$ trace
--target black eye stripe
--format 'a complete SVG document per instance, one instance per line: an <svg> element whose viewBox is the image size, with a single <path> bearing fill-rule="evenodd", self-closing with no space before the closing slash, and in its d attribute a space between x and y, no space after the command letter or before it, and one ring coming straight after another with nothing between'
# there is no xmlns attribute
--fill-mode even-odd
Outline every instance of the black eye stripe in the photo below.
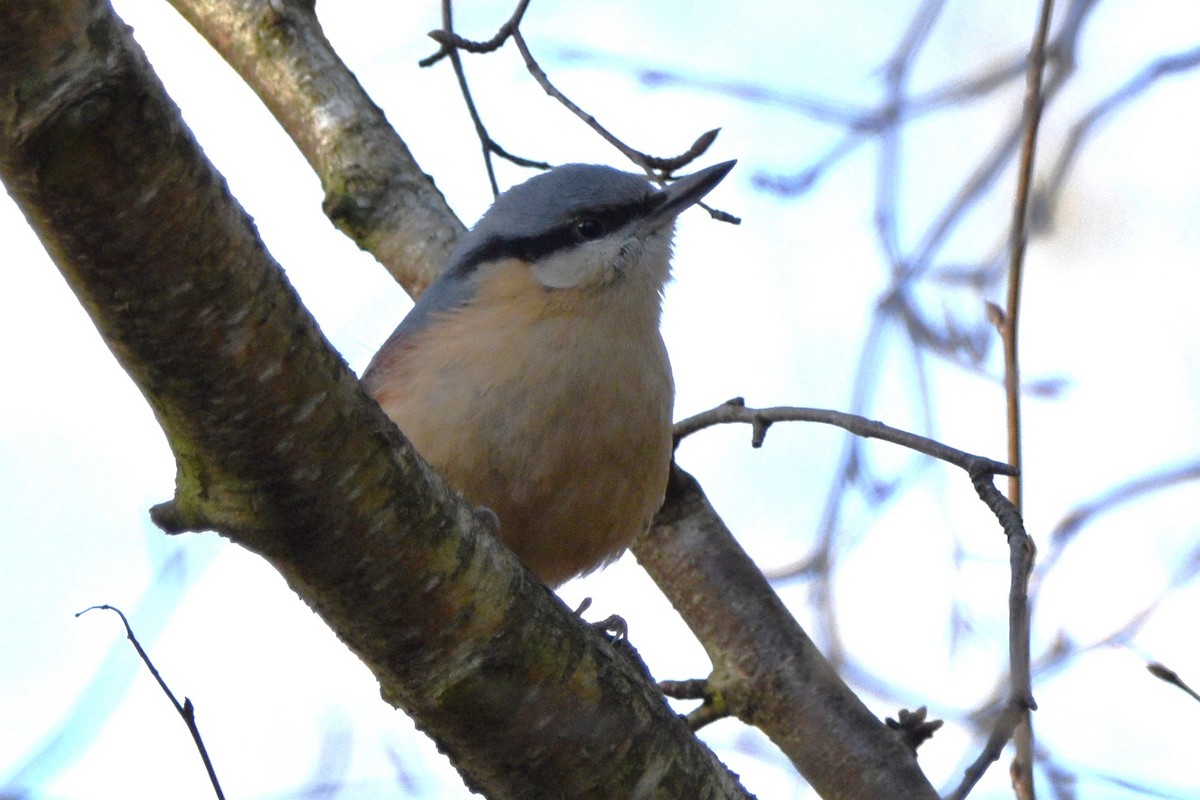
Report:
<svg viewBox="0 0 1200 800"><path fill-rule="evenodd" d="M562 224L536 236L503 238L494 237L484 242L455 266L455 271L464 275L486 262L513 257L532 262L576 246L587 239L581 239L577 226L582 219L593 218L600 222L606 232L614 231L645 214L662 201L662 196L656 192L637 202L602 208L585 209Z"/></svg>

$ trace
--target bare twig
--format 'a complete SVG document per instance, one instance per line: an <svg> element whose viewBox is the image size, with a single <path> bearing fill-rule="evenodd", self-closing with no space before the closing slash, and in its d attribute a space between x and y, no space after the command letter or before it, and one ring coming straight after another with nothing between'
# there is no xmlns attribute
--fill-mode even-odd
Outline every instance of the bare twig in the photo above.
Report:
<svg viewBox="0 0 1200 800"><path fill-rule="evenodd" d="M723 704L716 700L708 700L685 716L690 730L697 731L712 723L731 716L731 712Z"/></svg>
<svg viewBox="0 0 1200 800"><path fill-rule="evenodd" d="M1028 214L1037 136L1043 105L1042 82L1045 65L1045 48L1053 0L1043 0L1040 17L1029 59L1024 116L1024 132L1011 230L1009 280L1004 317L1000 329L1004 345L1009 461L1019 468L1021 463L1019 369L1017 344L1021 286L1028 233ZM1021 509L1020 474L1009 477L1009 498L1017 508Z"/></svg>
<svg viewBox="0 0 1200 800"><path fill-rule="evenodd" d="M1030 52L1023 119L1025 126L1011 230L1009 280L1003 324L1000 328L1004 353L1008 448L1008 461L1019 469L1021 465L1020 377L1018 354L1018 328L1024 260L1028 238L1029 210L1037 138L1043 105L1042 85L1053 0L1043 0ZM1010 598L1010 668L1014 705L1023 709L1015 737L1016 754L1011 769L1015 793L1021 800L1032 800L1035 796L1033 769L1034 752L1032 722L1029 710L1034 709L1029 671L1030 641L1028 602L1028 584L1035 552L1032 540L1022 531L1009 534L1011 569ZM1022 505L1020 472L1009 477L1009 499L1018 518Z"/></svg>
<svg viewBox="0 0 1200 800"><path fill-rule="evenodd" d="M710 130L700 135L687 150L678 155L667 157L654 156L629 146L556 88L532 54L519 29L530 0L520 0L515 11L494 36L485 41L473 41L460 36L453 31L452 16L452 0L442 0L443 29L430 32L429 36L440 44L439 50L419 62L424 68L448 57L452 63L462 94L483 149L485 164L494 195L499 193L491 156L497 155L521 166L548 169L549 164L515 156L509 153L490 136L474 103L460 58L459 51L480 54L494 52L511 39L519 50L527 69L544 91L577 116L628 159L646 171L647 175L661 184L670 179L673 172L690 164L709 149L719 133L719 129ZM741 222L737 217L702 204L716 220L735 223Z"/></svg>
<svg viewBox="0 0 1200 800"><path fill-rule="evenodd" d="M715 692L710 689L709 681L705 679L687 679L685 680L665 680L659 682L659 687L666 697L683 700L703 700L702 704L687 714L686 719L690 728L696 731L709 724L732 715L733 711L729 708L719 692Z"/></svg>
<svg viewBox="0 0 1200 800"><path fill-rule="evenodd" d="M1014 55L986 72L966 79L954 79L943 85L908 97L892 96L876 107L861 108L796 92L785 92L753 83L689 76L654 68L641 68L637 71L644 83L653 85L684 84L761 105L776 105L823 123L841 126L847 131L828 151L807 167L790 176L761 172L754 177L755 186L784 195L794 195L810 190L828 170L859 147L921 117L960 105L1002 88L1027 71L1027 58L1024 54ZM950 200L905 258L905 280L916 277L934 265L934 257L967 214L1003 174L1010 158L1016 153L1025 127L1023 119L1010 126ZM1050 69L1042 95L1046 100L1055 95L1073 71L1080 32L1099 0L1072 0L1064 13L1061 28L1044 50ZM893 69L913 59L925 42L924 36L942 4L932 1L921 7L886 68ZM1164 74L1189 67L1192 55L1189 50L1148 69ZM585 57L578 50L566 51L573 58ZM1138 82L1134 91L1144 90L1145 82ZM884 161L897 160L895 152Z"/></svg>
<svg viewBox="0 0 1200 800"><path fill-rule="evenodd" d="M980 497L991 509L1003 527L1009 543L1010 554L1009 626L1010 706L1023 709L1026 720L1029 711L1037 708L1032 691L1032 673L1030 659L1030 619L1028 601L1029 577L1033 568L1036 549L1026 532L1018 509L994 487L991 475L981 472L972 472L972 481Z"/></svg>
<svg viewBox="0 0 1200 800"><path fill-rule="evenodd" d="M1196 564L1200 562L1200 545L1179 560L1180 566L1168 580L1163 583L1159 594L1130 613L1125 621L1094 641L1082 642L1063 633L1054 636L1045 651L1032 662L1030 672L1044 679L1051 678L1085 654L1106 648L1131 646L1133 639L1152 617L1155 611L1171 593L1194 577ZM994 687L980 707L960 722L978 729L985 723L998 721L998 715L1011 701L1011 681L1006 679ZM1042 768L1045 750L1038 746L1038 763ZM1148 669L1157 676L1164 677L1152 663ZM1001 503L1008 503L1001 493L995 492Z"/></svg>
<svg viewBox="0 0 1200 800"><path fill-rule="evenodd" d="M821 409L795 408L754 409L746 407L741 397L678 423L675 430L677 441L690 434L716 424L735 422L751 424L754 431L753 446L760 446L770 425L778 421L808 421L834 425L861 437L885 440L950 463L967 471L980 498L994 512L1010 543L1011 576L1009 606L1010 612L1010 659L1011 669L1009 710L999 717L984 752L968 771L960 790L963 797L979 779L988 765L997 759L1022 718L1016 711L1026 714L1037 706L1033 697L1029 645L1028 584L1035 551L1016 507L995 488L992 479L995 474L1012 475L1016 470L1010 465L964 452L919 435L895 429L857 415Z"/></svg>
<svg viewBox="0 0 1200 800"><path fill-rule="evenodd" d="M438 52L418 62L420 67L430 67L445 56L452 56L455 50L465 50L472 53L489 53L499 49L518 27L528 7L530 0L520 0L514 12L491 39L483 42L472 41L459 36L453 32L451 25L446 24L443 30L430 31L429 36L442 45ZM444 23L451 15L451 0L443 0L443 15Z"/></svg>
<svg viewBox="0 0 1200 800"><path fill-rule="evenodd" d="M545 170L551 168L548 163L524 158L511 154L491 137L478 111L467 80L459 51L464 50L474 53L492 52L500 47L517 27L529 4L529 0L521 0L512 17L502 25L496 36L486 42L480 43L464 39L453 32L452 0L442 0L443 27L442 31L434 31L428 34L442 45L437 53L421 61L420 66L430 66L444 56L450 59L463 98L481 144L484 161L493 196L499 193L492 156L497 155L517 165Z"/></svg>
<svg viewBox="0 0 1200 800"><path fill-rule="evenodd" d="M1183 691L1193 699L1200 702L1200 695L1181 679L1179 675L1173 670L1160 663L1155 662L1147 665L1148 671L1157 678Z"/></svg>
<svg viewBox="0 0 1200 800"><path fill-rule="evenodd" d="M119 616L125 628L128 638L148 670L184 721L191 735L202 760L216 796L220 800L224 800L224 795L195 720L194 707L190 699L185 697L181 705L143 648L135 635L127 618L121 610L110 605L104 604L87 608L74 615L78 617L92 610L106 610L114 612Z"/></svg>
<svg viewBox="0 0 1200 800"><path fill-rule="evenodd" d="M705 699L707 691L707 681L703 679L689 679L685 680L664 680L659 682L659 687L667 697L686 700Z"/></svg>
<svg viewBox="0 0 1200 800"><path fill-rule="evenodd" d="M1011 702L1005 706L997 720L982 752L966 770L962 781L956 789L946 796L945 800L961 800L967 796L991 765L1000 758L1006 745L1028 711L1024 706Z"/></svg>
<svg viewBox="0 0 1200 800"><path fill-rule="evenodd" d="M969 328L956 328L951 320L941 325L916 303L912 286L937 266L937 255L968 213L1000 179L1030 131L1029 117L1011 124L917 239L917 246L904 250L897 243L891 219L899 201L895 181L902 153L887 146L889 132L911 120L1009 85L1023 70L1027 59L1014 56L990 72L907 97L900 86L907 66L917 55L940 4L930 1L922 5L883 73L892 89L878 107L863 110L729 82L714 89L755 102L782 104L809 117L845 127L844 136L822 157L798 176L773 179L759 175L756 182L799 192L811 188L832 165L866 142L881 142L882 164L877 171L876 229L881 247L889 256L893 282L877 306L856 373L852 412L864 411L877 381L879 343L888 322L899 321L908 335L919 377L922 373L918 351L931 351L977 372L982 369L990 339L982 318ZM814 577L812 605L825 617L826 653L837 664L840 645L823 588L826 579L816 571L829 568L836 556L833 544L845 495L854 487L876 501L880 483L866 474L859 439L849 438L831 487L814 549L784 574ZM1019 524L1009 538L1013 569L1010 588L1010 651L1018 652L1009 691L1017 707L1031 702L1028 645L1028 575L1034 549ZM1073 71L1080 29L1097 4L1096 0L1074 0L1069 3L1052 46L1041 45L1037 74L1048 61L1052 66L1037 96L1041 101L1057 93ZM1012 245L994 247L992 255L971 266L969 283L981 292L993 286L1004 273L1002 253L1014 253ZM1004 509L993 500L1004 500L989 482L981 497L995 495L989 504L996 513L1020 522L1015 508ZM750 417L759 440L771 419ZM664 82L670 78L657 73L647 78ZM1024 226L1030 215L1026 210L1019 215ZM1012 727L999 740L1002 749ZM884 492L894 491L894 480Z"/></svg>
<svg viewBox="0 0 1200 800"><path fill-rule="evenodd" d="M702 429L724 423L748 423L753 429L752 447L760 447L771 424L782 421L814 422L836 426L862 438L874 438L893 443L959 467L971 473L1013 475L1016 469L1007 464L959 450L923 436L894 428L858 415L826 409L791 407L779 407L763 409L747 408L742 398L735 398L719 406L676 423L674 433L676 442Z"/></svg>
<svg viewBox="0 0 1200 800"><path fill-rule="evenodd" d="M578 117L594 131L631 161L646 170L647 174L660 179L669 176L670 170L664 169L663 165L677 169L689 163L704 152L716 138L717 130L708 131L697 139L690 148L682 154L670 157L653 156L629 146L606 128L592 115L573 102L554 85L532 54L519 29L513 29L511 36L523 59L527 69L544 91Z"/></svg>

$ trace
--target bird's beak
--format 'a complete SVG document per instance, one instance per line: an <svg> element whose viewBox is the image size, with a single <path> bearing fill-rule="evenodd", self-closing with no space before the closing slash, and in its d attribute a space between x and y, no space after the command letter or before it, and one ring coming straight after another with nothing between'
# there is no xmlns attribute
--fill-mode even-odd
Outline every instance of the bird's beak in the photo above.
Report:
<svg viewBox="0 0 1200 800"><path fill-rule="evenodd" d="M673 219L680 213L701 199L720 183L736 164L736 159L715 165L677 180L658 192L658 202L646 218L642 230L651 230L661 226Z"/></svg>

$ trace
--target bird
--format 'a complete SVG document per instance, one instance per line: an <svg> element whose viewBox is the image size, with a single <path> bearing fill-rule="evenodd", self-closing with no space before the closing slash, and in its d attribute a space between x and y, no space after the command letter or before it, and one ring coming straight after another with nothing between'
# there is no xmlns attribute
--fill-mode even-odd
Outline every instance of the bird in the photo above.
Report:
<svg viewBox="0 0 1200 800"><path fill-rule="evenodd" d="M595 164L566 164L539 174L503 192L453 250L445 267L370 361L361 383L417 451L463 499L498 523L498 536L544 584L553 587L612 562L647 529L664 499L672 454L673 374L660 330L664 285L669 281L674 219L718 185L737 162L728 160L658 187L642 176Z"/></svg>

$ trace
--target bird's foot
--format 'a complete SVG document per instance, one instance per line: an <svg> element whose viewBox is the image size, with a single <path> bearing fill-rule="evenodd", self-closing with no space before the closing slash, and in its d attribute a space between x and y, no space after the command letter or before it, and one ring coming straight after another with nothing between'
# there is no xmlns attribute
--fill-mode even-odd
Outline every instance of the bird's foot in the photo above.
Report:
<svg viewBox="0 0 1200 800"><path fill-rule="evenodd" d="M609 617L601 621L588 624L612 643L628 641L628 625L624 619L618 615L610 615ZM589 597L585 597L575 611L576 615L582 617L583 613L591 606L593 600Z"/></svg>

